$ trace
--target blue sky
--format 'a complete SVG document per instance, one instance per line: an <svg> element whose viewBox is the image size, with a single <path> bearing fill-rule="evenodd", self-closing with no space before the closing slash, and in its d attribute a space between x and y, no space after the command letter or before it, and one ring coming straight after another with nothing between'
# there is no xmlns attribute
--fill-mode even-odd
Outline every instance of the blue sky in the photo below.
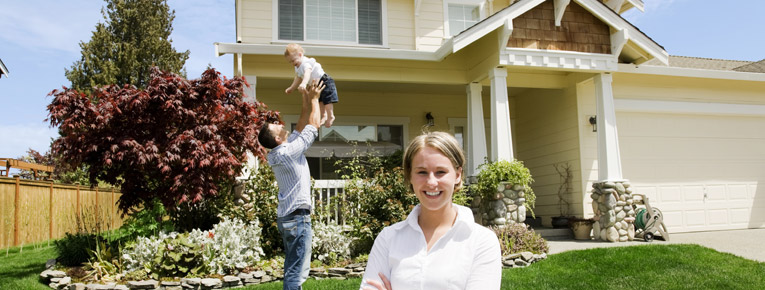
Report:
<svg viewBox="0 0 765 290"><path fill-rule="evenodd" d="M10 71L10 78L0 78L0 157L15 158L25 154L28 147L42 152L48 150L50 139L57 134L43 121L47 116L46 106L52 99L46 95L51 91L70 84L63 74L80 56L79 42L89 40L96 23L102 20L101 9L105 2L97 0L70 0L64 1L42 0L0 0L0 57ZM765 31L762 26L765 7L765 0L740 0L724 1L702 0L645 0L645 13L634 9L623 16L665 48L670 55L739 60L757 61L765 58ZM232 57L228 55L220 57L214 55L213 42L234 42L234 0L170 0L169 4L176 13L172 38L174 47L179 51L191 50L190 59L185 63L189 78L197 78L209 63L226 76L232 77Z"/></svg>

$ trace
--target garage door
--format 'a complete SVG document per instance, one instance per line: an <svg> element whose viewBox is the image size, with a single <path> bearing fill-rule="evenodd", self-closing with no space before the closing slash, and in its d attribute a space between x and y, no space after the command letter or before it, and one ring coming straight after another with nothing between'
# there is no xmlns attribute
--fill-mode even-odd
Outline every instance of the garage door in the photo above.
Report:
<svg viewBox="0 0 765 290"><path fill-rule="evenodd" d="M624 177L630 180L634 187L634 192L645 194L650 198L651 205L660 209L664 214L664 220L670 232L683 232L754 228L765 227L765 116L712 115L632 112L617 111L617 121Z"/></svg>

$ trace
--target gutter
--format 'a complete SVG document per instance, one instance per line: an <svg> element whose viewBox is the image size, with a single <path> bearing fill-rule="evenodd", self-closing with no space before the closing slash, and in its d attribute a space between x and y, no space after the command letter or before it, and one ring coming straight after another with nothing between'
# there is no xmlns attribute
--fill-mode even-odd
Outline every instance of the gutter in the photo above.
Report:
<svg viewBox="0 0 765 290"><path fill-rule="evenodd" d="M630 73L635 74L658 75L681 77L689 77L713 79L722 79L729 80L750 81L765 82L765 73L756 73L732 71L709 70L701 69L657 66L646 65L618 64L618 70L614 73Z"/></svg>

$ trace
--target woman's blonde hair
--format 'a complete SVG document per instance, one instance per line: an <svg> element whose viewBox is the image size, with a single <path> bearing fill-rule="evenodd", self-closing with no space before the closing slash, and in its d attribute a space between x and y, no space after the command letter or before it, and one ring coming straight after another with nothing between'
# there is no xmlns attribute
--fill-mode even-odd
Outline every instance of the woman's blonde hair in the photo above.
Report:
<svg viewBox="0 0 765 290"><path fill-rule="evenodd" d="M424 148L429 147L436 149L449 159L456 170L461 171L465 164L465 156L457 140L451 134L444 132L427 132L416 137L410 142L405 151L403 157L403 167L404 179L410 191L414 191L411 182L412 164L414 156ZM455 192L460 190L462 186L462 178L455 186Z"/></svg>

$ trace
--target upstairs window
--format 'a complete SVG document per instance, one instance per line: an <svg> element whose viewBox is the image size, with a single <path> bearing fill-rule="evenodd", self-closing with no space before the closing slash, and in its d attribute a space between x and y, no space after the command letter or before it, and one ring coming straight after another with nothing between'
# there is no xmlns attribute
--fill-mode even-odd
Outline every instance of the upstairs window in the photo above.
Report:
<svg viewBox="0 0 765 290"><path fill-rule="evenodd" d="M479 22L480 18L480 5L454 4L448 4L448 14L449 35L454 36Z"/></svg>
<svg viewBox="0 0 765 290"><path fill-rule="evenodd" d="M382 45L382 0L279 0L278 7L278 40L360 44Z"/></svg>

